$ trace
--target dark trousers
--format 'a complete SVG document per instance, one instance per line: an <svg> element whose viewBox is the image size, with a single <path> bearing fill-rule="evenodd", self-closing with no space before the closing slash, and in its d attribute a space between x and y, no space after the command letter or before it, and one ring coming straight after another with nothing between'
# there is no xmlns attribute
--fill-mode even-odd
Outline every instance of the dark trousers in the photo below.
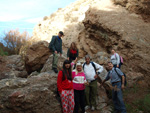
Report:
<svg viewBox="0 0 150 113"><path fill-rule="evenodd" d="M69 57L69 61L71 62L75 60L77 58L75 57Z"/></svg>
<svg viewBox="0 0 150 113"><path fill-rule="evenodd" d="M86 112L85 111L85 91L83 90L74 90L74 94L75 98L74 97L75 102L75 106L74 111L75 113L79 113L79 107L81 107L82 113Z"/></svg>
<svg viewBox="0 0 150 113"><path fill-rule="evenodd" d="M112 97L114 105L115 112L127 113L126 110L126 109L123 99L122 91L121 86L121 82L116 83L112 84L113 88L112 93Z"/></svg>
<svg viewBox="0 0 150 113"><path fill-rule="evenodd" d="M120 69L121 68L121 64L120 63L118 68ZM114 65L114 68L117 68L117 65Z"/></svg>

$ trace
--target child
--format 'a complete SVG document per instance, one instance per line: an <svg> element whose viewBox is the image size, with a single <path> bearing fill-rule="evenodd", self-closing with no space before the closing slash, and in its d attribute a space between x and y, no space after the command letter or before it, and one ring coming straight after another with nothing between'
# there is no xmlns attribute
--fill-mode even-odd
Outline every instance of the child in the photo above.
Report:
<svg viewBox="0 0 150 113"><path fill-rule="evenodd" d="M73 86L75 98L75 111L74 109L75 113L78 113L79 111L79 105L80 105L82 112L83 113L85 113L85 91L84 93L85 85L83 84L86 84L86 80L85 75L82 68L82 64L81 63L77 63L76 65L76 69L72 72L73 82Z"/></svg>
<svg viewBox="0 0 150 113"><path fill-rule="evenodd" d="M74 92L73 88L72 75L71 67L70 62L69 60L65 60L63 66L63 70L59 72L58 76L57 83L58 90L60 94L62 105L63 113L73 113L74 107Z"/></svg>

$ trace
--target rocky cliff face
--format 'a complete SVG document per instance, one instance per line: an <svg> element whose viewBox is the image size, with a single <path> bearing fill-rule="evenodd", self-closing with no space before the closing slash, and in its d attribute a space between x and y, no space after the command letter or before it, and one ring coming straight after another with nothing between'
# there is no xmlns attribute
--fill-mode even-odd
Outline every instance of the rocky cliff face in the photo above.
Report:
<svg viewBox="0 0 150 113"><path fill-rule="evenodd" d="M141 74L146 77L149 76L150 58L149 59L150 51L149 53L150 43L150 35L149 31L150 27L150 23L146 23L141 17L141 16L134 14L132 14L122 7L113 5L110 1L109 4L101 6L98 4L94 6L91 7L86 13L86 17L83 22L85 27L85 29L80 33L83 34L87 34L83 36L85 37L81 37L82 43L87 41L88 46L90 49L92 45L94 49L98 50L95 45L98 45L101 50L106 52L109 53L112 47L115 47L118 53L124 58L125 62L124 66L122 68L124 72L126 72L129 78L133 78L130 76L135 76ZM91 44L92 41L96 42L94 43L96 44ZM86 37L87 36L89 41L88 42ZM84 46L84 44L81 45ZM134 72L135 74L132 73Z"/></svg>
<svg viewBox="0 0 150 113"><path fill-rule="evenodd" d="M140 14L147 23L147 21L150 22L150 1L148 0L113 0L114 3L118 5L120 5L124 7L131 12L133 12L137 14Z"/></svg>
<svg viewBox="0 0 150 113"><path fill-rule="evenodd" d="M149 1L147 0L146 1L140 0L139 1L135 0L80 0L63 9L60 9L45 20L39 23L34 29L33 35L34 34L33 38L41 40L45 40L50 41L52 35L57 33L59 30L63 30L65 32L65 36L63 39L63 49L65 53L66 50L74 40L77 44L80 52L79 53L80 57L82 57L86 54L89 54L94 57L98 52L104 53L104 57L102 56L106 60L100 60L101 64L106 64L107 60L108 61L111 48L116 48L116 51L124 58L125 62L123 69L129 76L136 75L148 76L150 64L149 54L150 55L149 49L150 45L149 40L150 42L150 32L149 34L150 25L149 21L145 21L149 16ZM146 19L141 15L141 11L145 15ZM130 75L134 72L135 74Z"/></svg>

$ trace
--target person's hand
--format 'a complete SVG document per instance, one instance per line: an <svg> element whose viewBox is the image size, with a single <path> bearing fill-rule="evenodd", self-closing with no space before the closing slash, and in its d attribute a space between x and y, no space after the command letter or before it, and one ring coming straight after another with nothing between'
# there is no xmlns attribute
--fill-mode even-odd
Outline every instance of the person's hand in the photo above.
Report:
<svg viewBox="0 0 150 113"><path fill-rule="evenodd" d="M96 79L98 76L99 75L95 75L94 78Z"/></svg>
<svg viewBox="0 0 150 113"><path fill-rule="evenodd" d="M69 60L69 57L66 59Z"/></svg>
<svg viewBox="0 0 150 113"><path fill-rule="evenodd" d="M122 89L122 91L125 87L123 83L121 87Z"/></svg>
<svg viewBox="0 0 150 113"><path fill-rule="evenodd" d="M55 54L57 54L57 51L55 51Z"/></svg>
<svg viewBox="0 0 150 113"><path fill-rule="evenodd" d="M119 68L119 65L117 65L117 68Z"/></svg>
<svg viewBox="0 0 150 113"><path fill-rule="evenodd" d="M75 58L74 62L76 65L77 60Z"/></svg>
<svg viewBox="0 0 150 113"><path fill-rule="evenodd" d="M88 85L90 84L86 81L85 83L84 81L84 85Z"/></svg>

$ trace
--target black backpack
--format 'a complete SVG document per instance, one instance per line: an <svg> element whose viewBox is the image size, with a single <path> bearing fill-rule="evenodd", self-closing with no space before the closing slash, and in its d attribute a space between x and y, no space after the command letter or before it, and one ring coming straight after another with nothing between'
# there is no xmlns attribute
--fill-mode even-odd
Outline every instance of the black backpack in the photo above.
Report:
<svg viewBox="0 0 150 113"><path fill-rule="evenodd" d="M127 86L126 74L124 73L123 72L125 80L124 85ZM117 68L114 69L117 74L120 78L121 80L121 84L122 82L122 78L120 74L119 76L119 74L116 69Z"/></svg>
<svg viewBox="0 0 150 113"><path fill-rule="evenodd" d="M95 65L94 62L90 62L94 68L96 73L97 73L97 70ZM83 71L84 69L86 63L84 63L83 66Z"/></svg>
<svg viewBox="0 0 150 113"><path fill-rule="evenodd" d="M52 49L52 45L50 41L48 48L52 51L54 51ZM51 40L52 42L52 40L54 36L53 36ZM56 42L56 38L55 36L55 40Z"/></svg>

